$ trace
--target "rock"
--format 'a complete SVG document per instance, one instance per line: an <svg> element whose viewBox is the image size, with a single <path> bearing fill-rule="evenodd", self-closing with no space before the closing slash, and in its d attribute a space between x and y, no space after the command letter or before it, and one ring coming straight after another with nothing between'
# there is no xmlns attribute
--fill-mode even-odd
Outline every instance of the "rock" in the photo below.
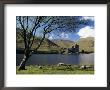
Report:
<svg viewBox="0 0 110 90"><path fill-rule="evenodd" d="M39 69L42 69L42 66L38 66Z"/></svg>
<svg viewBox="0 0 110 90"><path fill-rule="evenodd" d="M90 66L86 66L86 68L93 68Z"/></svg>
<svg viewBox="0 0 110 90"><path fill-rule="evenodd" d="M86 65L83 65L79 68L82 69L86 69Z"/></svg>
<svg viewBox="0 0 110 90"><path fill-rule="evenodd" d="M89 66L83 65L79 68L82 69L88 69L93 67L91 66Z"/></svg>
<svg viewBox="0 0 110 90"><path fill-rule="evenodd" d="M57 66L64 66L66 64L62 63L58 63Z"/></svg>

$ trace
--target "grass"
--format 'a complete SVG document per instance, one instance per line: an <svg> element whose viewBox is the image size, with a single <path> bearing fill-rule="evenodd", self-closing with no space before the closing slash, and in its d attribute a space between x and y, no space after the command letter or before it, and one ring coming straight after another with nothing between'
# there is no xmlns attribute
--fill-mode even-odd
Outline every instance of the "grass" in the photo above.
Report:
<svg viewBox="0 0 110 90"><path fill-rule="evenodd" d="M94 74L94 70L92 65L92 68L86 69L80 69L80 66L78 65L70 65L72 66L68 65L63 66L51 65L45 65L41 66L33 65L29 65L31 66L26 66L26 69L28 70L18 70L18 65L16 68L16 74ZM43 68L38 68L41 67Z"/></svg>

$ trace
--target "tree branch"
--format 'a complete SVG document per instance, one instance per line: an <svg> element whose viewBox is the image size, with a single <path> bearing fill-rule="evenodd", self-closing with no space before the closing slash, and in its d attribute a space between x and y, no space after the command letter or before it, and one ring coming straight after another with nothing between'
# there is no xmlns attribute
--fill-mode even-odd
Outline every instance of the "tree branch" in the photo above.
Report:
<svg viewBox="0 0 110 90"><path fill-rule="evenodd" d="M37 47L34 51L37 51L41 45L43 41L45 38L46 33L44 31L43 37Z"/></svg>
<svg viewBox="0 0 110 90"><path fill-rule="evenodd" d="M32 46L33 42L35 38L35 34L38 27L39 27L39 23L41 19L40 17L37 22L37 18L36 18L34 27L33 28L31 32L29 33L28 42L29 50ZM31 40L32 37L32 42ZM33 33L34 31L34 35Z"/></svg>
<svg viewBox="0 0 110 90"><path fill-rule="evenodd" d="M23 36L25 48L24 51L27 47L26 36L26 31L23 25L21 20L21 16L19 16L19 22L21 26L23 29ZM23 20L23 22L24 22L24 21Z"/></svg>

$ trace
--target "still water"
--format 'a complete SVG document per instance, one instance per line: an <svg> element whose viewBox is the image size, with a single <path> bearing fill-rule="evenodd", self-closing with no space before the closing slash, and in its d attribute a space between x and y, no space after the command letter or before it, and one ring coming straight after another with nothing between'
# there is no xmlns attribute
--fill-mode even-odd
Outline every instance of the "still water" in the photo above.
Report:
<svg viewBox="0 0 110 90"><path fill-rule="evenodd" d="M26 64L27 65L38 65L36 64L43 65L48 65L62 63L69 64L73 64L80 65L84 64L89 65L87 64L91 65L90 64L94 65L94 53L90 53L92 54L85 54L73 55L69 55L55 54L33 54L29 59ZM17 54L16 57L16 65L19 65L21 60L22 60L23 54Z"/></svg>

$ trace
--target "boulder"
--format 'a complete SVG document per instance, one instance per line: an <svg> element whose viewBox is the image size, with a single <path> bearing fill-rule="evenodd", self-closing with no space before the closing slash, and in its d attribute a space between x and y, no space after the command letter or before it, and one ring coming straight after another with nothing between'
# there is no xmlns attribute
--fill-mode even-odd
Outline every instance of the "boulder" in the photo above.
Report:
<svg viewBox="0 0 110 90"><path fill-rule="evenodd" d="M66 64L62 63L58 63L57 66L64 66Z"/></svg>
<svg viewBox="0 0 110 90"><path fill-rule="evenodd" d="M39 69L42 69L42 66L38 66Z"/></svg>
<svg viewBox="0 0 110 90"><path fill-rule="evenodd" d="M91 66L89 66L83 65L79 68L82 69L88 69L93 67Z"/></svg>
<svg viewBox="0 0 110 90"><path fill-rule="evenodd" d="M82 69L86 69L86 65L83 65L79 68Z"/></svg>

